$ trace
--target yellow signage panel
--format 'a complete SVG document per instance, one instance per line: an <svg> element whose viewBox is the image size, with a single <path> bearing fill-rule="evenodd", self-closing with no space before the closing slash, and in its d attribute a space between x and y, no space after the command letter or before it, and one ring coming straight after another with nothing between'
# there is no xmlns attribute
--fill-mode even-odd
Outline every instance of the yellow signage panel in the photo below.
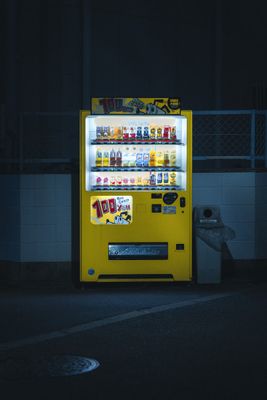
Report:
<svg viewBox="0 0 267 400"><path fill-rule="evenodd" d="M128 98L116 97L114 98L91 98L91 110L92 114L100 115L117 114L159 115L177 114L181 114L181 102L179 97L157 98Z"/></svg>
<svg viewBox="0 0 267 400"><path fill-rule="evenodd" d="M95 225L128 225L132 223L133 215L133 201L132 196L91 196L91 223Z"/></svg>

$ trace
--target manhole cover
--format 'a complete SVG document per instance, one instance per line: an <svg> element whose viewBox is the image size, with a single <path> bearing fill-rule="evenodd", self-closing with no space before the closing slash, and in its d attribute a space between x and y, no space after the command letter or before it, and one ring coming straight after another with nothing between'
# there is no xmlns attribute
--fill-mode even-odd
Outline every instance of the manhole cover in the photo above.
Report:
<svg viewBox="0 0 267 400"><path fill-rule="evenodd" d="M0 361L0 379L5 380L26 380L35 378L52 377L60 377L87 373L95 369L100 365L97 360L80 356L66 355L54 355L50 356L44 356L34 359L21 357L8 358Z"/></svg>

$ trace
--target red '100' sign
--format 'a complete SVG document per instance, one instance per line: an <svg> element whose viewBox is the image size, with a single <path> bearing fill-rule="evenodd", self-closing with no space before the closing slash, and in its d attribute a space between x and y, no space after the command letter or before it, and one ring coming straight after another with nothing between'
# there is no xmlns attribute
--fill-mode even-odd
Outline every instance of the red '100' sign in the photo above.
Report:
<svg viewBox="0 0 267 400"><path fill-rule="evenodd" d="M92 207L96 210L97 218L101 218L103 215L104 214L109 213L113 214L117 212L117 206L115 197L110 199L106 200L101 200L101 202L98 200L95 201L92 205Z"/></svg>

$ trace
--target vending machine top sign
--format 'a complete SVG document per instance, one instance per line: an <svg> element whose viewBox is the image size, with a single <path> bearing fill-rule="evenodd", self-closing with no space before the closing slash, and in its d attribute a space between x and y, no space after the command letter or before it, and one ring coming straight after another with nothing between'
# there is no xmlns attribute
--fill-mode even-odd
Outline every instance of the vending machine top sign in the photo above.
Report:
<svg viewBox="0 0 267 400"><path fill-rule="evenodd" d="M91 98L91 110L93 115L127 114L128 115L136 114L141 115L156 115L181 114L181 102L179 97L157 98L127 98L116 97L112 98Z"/></svg>

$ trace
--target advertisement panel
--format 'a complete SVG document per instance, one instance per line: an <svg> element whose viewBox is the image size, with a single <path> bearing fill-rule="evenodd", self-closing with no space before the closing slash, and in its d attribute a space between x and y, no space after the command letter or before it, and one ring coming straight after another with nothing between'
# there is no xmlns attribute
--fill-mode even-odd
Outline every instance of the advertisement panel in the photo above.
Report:
<svg viewBox="0 0 267 400"><path fill-rule="evenodd" d="M122 98L117 97L113 98L91 98L91 106L92 114L95 115L123 114L156 115L181 114L181 102L179 97L157 98Z"/></svg>
<svg viewBox="0 0 267 400"><path fill-rule="evenodd" d="M91 213L90 211L91 218L91 223L95 225L128 225L132 223L133 217L133 203L132 196L91 196Z"/></svg>

